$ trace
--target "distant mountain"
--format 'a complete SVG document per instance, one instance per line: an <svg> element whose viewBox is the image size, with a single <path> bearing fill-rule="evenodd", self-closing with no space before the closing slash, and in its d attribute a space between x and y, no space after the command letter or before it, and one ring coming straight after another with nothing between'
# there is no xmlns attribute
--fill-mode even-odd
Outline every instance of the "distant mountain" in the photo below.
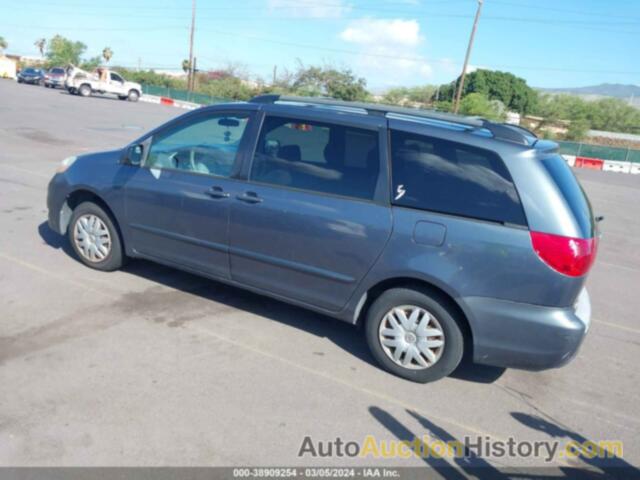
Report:
<svg viewBox="0 0 640 480"><path fill-rule="evenodd" d="M604 83L599 85L570 88L538 88L539 91L550 93L563 93L584 96L605 96L626 99L633 97L640 98L640 86L629 84L614 84Z"/></svg>

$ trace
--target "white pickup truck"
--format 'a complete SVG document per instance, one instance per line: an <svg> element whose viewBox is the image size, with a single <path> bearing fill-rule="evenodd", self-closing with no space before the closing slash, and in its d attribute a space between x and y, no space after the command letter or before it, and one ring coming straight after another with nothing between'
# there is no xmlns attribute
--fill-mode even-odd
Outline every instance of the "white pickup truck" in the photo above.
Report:
<svg viewBox="0 0 640 480"><path fill-rule="evenodd" d="M102 67L91 73L85 71L76 67L70 67L67 72L68 74L65 84L66 89L72 94L78 94L82 96L87 97L95 93L116 95L119 99L136 102L142 94L142 89L140 84L133 82L126 81L120 74Z"/></svg>

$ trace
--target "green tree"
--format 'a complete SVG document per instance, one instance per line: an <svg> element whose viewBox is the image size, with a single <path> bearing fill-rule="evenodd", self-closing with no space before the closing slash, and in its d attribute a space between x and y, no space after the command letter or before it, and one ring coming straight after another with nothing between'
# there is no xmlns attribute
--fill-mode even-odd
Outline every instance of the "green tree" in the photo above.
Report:
<svg viewBox="0 0 640 480"><path fill-rule="evenodd" d="M541 95L533 114L544 118L536 130L543 131L548 125L570 122L568 135L579 136L581 130L591 129L623 132L630 133L640 133L640 110L629 105L620 99L610 98L605 98L594 101L589 101L574 95L548 95Z"/></svg>
<svg viewBox="0 0 640 480"><path fill-rule="evenodd" d="M0 36L0 53L4 53L4 50L8 47L8 43L5 39L4 37Z"/></svg>
<svg viewBox="0 0 640 480"><path fill-rule="evenodd" d="M91 71L96 69L101 63L101 57L99 56L95 56L88 59L81 60L80 65L78 66L84 70Z"/></svg>
<svg viewBox="0 0 640 480"><path fill-rule="evenodd" d="M37 40L36 41L34 44L40 53L41 57L44 56L44 53L46 45L46 40L45 38L41 38Z"/></svg>
<svg viewBox="0 0 640 480"><path fill-rule="evenodd" d="M105 47L102 52L102 56L107 64L110 60L113 56L113 52L111 48L109 47Z"/></svg>
<svg viewBox="0 0 640 480"><path fill-rule="evenodd" d="M316 96L323 95L338 99L349 101L361 101L366 99L370 95L366 89L366 81L362 78L357 77L348 69L340 69L325 66L323 67L312 66L306 68L301 65L296 73L292 86L295 93L310 96Z"/></svg>
<svg viewBox="0 0 640 480"><path fill-rule="evenodd" d="M459 112L465 115L478 116L492 120L496 120L503 121L505 116L504 107L499 101L491 101L484 95L480 93L470 93L461 100Z"/></svg>
<svg viewBox="0 0 640 480"><path fill-rule="evenodd" d="M81 63L81 57L86 50L86 46L84 43L77 41L73 41L59 35L57 35L49 40L46 53L47 63L51 66L55 65L60 66L71 64L78 65Z"/></svg>
<svg viewBox="0 0 640 480"><path fill-rule="evenodd" d="M537 99L537 92L527 85L525 80L507 72L494 71L479 69L467 75L462 94L463 97L471 93L479 93L485 96L490 100L498 100L503 103L508 110L512 110L524 114L530 113L535 107ZM454 82L440 87L440 99L452 101L460 78Z"/></svg>
<svg viewBox="0 0 640 480"><path fill-rule="evenodd" d="M392 88L386 91L383 97L382 102L392 104L418 106L430 106L433 104L435 93L438 87L431 85L424 85L426 86L406 87L400 87Z"/></svg>
<svg viewBox="0 0 640 480"><path fill-rule="evenodd" d="M578 141L583 139L585 137L590 125L586 118L578 118L580 119L573 120L570 124L565 135L565 139L568 140Z"/></svg>
<svg viewBox="0 0 640 480"><path fill-rule="evenodd" d="M168 76L170 75L160 74L151 70L144 70L138 71L116 66L112 68L120 73L125 79L143 84L178 89L186 89L186 82L184 79Z"/></svg>
<svg viewBox="0 0 640 480"><path fill-rule="evenodd" d="M382 98L382 102L387 104L398 105L403 105L407 102L408 98L408 89L404 87L395 87L390 89L385 92Z"/></svg>

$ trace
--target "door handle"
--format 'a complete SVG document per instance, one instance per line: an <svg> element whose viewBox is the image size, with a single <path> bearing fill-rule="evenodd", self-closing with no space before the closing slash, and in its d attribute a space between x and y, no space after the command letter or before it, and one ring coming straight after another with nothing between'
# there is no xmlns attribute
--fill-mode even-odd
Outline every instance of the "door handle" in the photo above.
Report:
<svg viewBox="0 0 640 480"><path fill-rule="evenodd" d="M260 203L263 201L255 192L249 191L237 196L236 198L241 201L252 204Z"/></svg>
<svg viewBox="0 0 640 480"><path fill-rule="evenodd" d="M231 194L224 192L222 188L217 186L214 186L207 190L206 194L213 198L221 199L224 198L228 198Z"/></svg>

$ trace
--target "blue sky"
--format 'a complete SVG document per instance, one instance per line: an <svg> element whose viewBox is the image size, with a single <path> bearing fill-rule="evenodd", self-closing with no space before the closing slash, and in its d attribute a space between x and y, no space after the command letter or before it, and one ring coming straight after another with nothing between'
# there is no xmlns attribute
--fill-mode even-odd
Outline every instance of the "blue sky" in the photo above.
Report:
<svg viewBox="0 0 640 480"><path fill-rule="evenodd" d="M251 74L269 78L275 64L280 71L295 69L298 61L306 65L324 63L348 67L366 78L370 87L377 90L391 86L449 82L459 74L477 4L476 0L247 0L239 1L197 0L198 14L196 28L195 51L200 69L219 68L231 63L242 64ZM526 79L530 85L542 87L582 86L606 82L640 84L640 0L485 0L470 65L510 71ZM111 64L135 66L140 62L143 68L179 69L182 59L188 58L188 39L192 0L110 0L106 2L79 0L0 0L0 33L9 43L8 53L38 55L34 40L58 33L88 45L86 56L99 55L105 45L115 51Z"/></svg>

